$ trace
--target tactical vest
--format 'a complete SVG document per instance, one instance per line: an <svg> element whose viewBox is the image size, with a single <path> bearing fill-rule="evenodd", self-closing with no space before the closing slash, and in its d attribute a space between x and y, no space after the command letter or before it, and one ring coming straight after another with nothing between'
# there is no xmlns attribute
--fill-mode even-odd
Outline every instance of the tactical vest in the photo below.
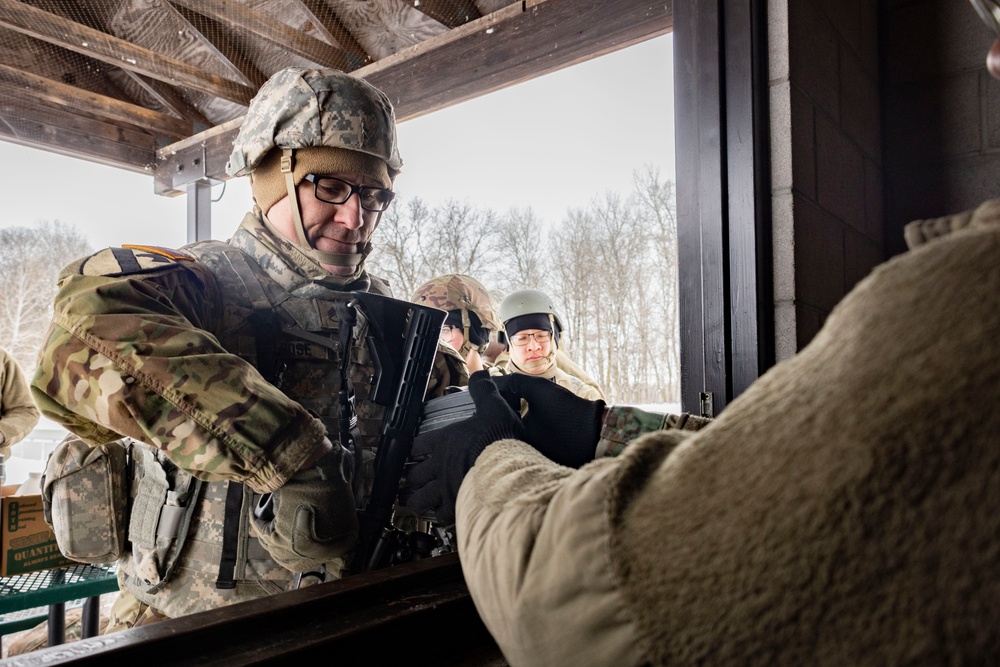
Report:
<svg viewBox="0 0 1000 667"><path fill-rule="evenodd" d="M136 478L133 483L133 514L129 537L134 549L121 560L120 579L136 598L174 617L292 589L296 575L276 563L254 537L250 518L260 496L244 484L233 482L201 482L173 466L158 450L136 442ZM336 305L349 299L349 294L309 283L290 293L236 247L217 241L207 241L185 247L214 273L223 302L221 331L214 332L223 347L253 365L266 379L323 421L331 441L338 442L340 368L346 357L356 398L355 407L367 461L372 459L384 408L367 401L375 368L365 342L366 322L360 312L346 356L340 341L340 320ZM144 507L143 488L155 483L163 470L171 487L159 507ZM343 562L327 563L327 571L336 577L342 571ZM385 294L389 291L375 281L370 291ZM177 496L187 493L187 504L178 509ZM370 489L371 468L366 466L366 488ZM158 486L151 497L164 498Z"/></svg>

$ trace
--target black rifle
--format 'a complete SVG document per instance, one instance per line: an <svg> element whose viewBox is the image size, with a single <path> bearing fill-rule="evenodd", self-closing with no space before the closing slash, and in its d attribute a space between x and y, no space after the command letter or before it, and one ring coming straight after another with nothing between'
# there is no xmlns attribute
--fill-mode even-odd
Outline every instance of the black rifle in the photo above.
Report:
<svg viewBox="0 0 1000 667"><path fill-rule="evenodd" d="M355 292L349 305L360 310L368 321L367 341L377 368L369 400L385 407L374 464L375 475L369 501L359 513L359 538L350 570L360 572L385 567L391 563L400 543L405 537L392 523L395 500L421 416L423 401L433 365L441 328L447 313L438 309L369 293ZM359 438L354 447L356 460L360 460L362 449Z"/></svg>

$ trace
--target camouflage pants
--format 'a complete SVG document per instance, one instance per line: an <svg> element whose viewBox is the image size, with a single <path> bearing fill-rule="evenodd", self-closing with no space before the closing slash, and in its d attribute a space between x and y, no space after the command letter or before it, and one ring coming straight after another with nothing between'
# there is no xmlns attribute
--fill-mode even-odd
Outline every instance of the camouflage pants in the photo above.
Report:
<svg viewBox="0 0 1000 667"><path fill-rule="evenodd" d="M150 624L169 619L165 614L134 597L128 590L121 590L111 609L108 624L103 634L108 634L119 631Z"/></svg>

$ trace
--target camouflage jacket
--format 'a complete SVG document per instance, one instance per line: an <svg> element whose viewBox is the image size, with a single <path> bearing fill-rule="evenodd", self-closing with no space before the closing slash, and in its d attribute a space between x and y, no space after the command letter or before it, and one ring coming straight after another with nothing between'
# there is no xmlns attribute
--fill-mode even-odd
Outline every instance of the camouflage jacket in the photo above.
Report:
<svg viewBox="0 0 1000 667"><path fill-rule="evenodd" d="M710 423L710 419L689 414L659 413L632 406L608 406L602 425L601 435L596 450L595 458L618 456L624 451L628 444L643 434L666 429L676 429L688 431L696 431Z"/></svg>
<svg viewBox="0 0 1000 667"><path fill-rule="evenodd" d="M231 309L248 310L225 293L208 263L195 257L197 245L188 248L193 252L138 247L106 249L70 265L61 273L52 321L31 388L41 412L91 444L104 443L126 436L157 446L178 467L205 481L243 481L260 494L278 489L308 459L327 432L323 422L280 389L244 358L253 350L226 349L220 341L228 337L223 324L242 314ZM268 299L277 310L292 302L293 295L310 299L329 299L342 290L380 290L380 285L365 274L355 284L336 289L323 285L324 271L292 244L269 235L257 219L249 214L229 244L250 258L274 286L275 294L257 294L256 300ZM329 311L308 314L320 319L331 316ZM228 335L231 348L243 343ZM228 261L221 252L217 261Z"/></svg>

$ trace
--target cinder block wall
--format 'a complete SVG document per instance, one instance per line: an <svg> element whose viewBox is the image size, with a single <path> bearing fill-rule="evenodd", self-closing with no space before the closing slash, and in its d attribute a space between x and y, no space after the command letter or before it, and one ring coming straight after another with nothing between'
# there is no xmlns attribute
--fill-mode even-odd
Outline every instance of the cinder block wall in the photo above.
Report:
<svg viewBox="0 0 1000 667"><path fill-rule="evenodd" d="M993 37L966 0L769 0L769 62L772 150L775 327L777 359L788 358L812 339L836 303L877 264L905 250L901 229L910 220L940 216L972 208L987 198L1000 197L1000 84L985 72L985 55Z"/></svg>
<svg viewBox="0 0 1000 667"><path fill-rule="evenodd" d="M769 0L769 81L771 110L775 324L777 360L788 358L812 339L837 302L883 258L883 229L882 136L880 124L878 7L876 0Z"/></svg>
<svg viewBox="0 0 1000 667"><path fill-rule="evenodd" d="M882 23L884 160L885 164L885 245L888 256L905 251L901 229L910 220L942 216L974 207L986 199L1000 196L1000 83L985 72L985 56L993 37L966 0L883 0L879 19Z"/></svg>

